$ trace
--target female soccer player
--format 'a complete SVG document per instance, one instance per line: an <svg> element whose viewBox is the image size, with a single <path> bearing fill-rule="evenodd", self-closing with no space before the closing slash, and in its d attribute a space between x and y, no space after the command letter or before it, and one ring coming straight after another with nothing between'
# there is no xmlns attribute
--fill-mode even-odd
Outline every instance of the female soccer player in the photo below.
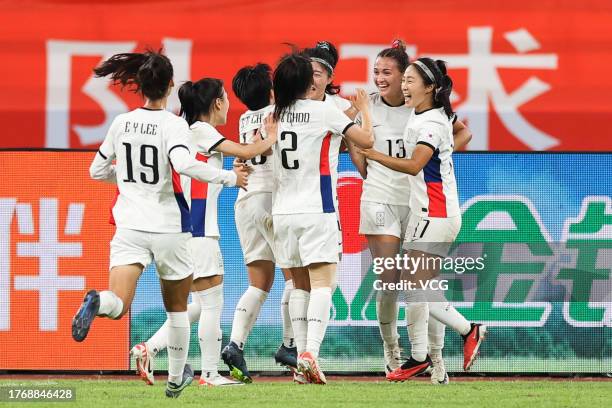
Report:
<svg viewBox="0 0 612 408"><path fill-rule="evenodd" d="M234 378L245 383L253 382L243 355L244 346L273 284L275 272L275 259L273 245L272 214L271 216L273 183L271 155L259 155L246 162L252 170L249 177L249 190L240 190L235 205L235 219L249 279L249 286L239 300L234 313L230 342L223 350L222 357ZM235 94L248 109L240 118L239 123L240 143L249 145L262 127L264 119L273 109L270 105L273 101L271 69L269 65L260 63L253 66L242 67L233 78L232 87ZM283 322L283 342L274 355L276 362L295 370L297 366L297 352L288 307L290 294L293 289L293 282L289 269L283 269L285 284L281 302L281 311Z"/></svg>
<svg viewBox="0 0 612 408"><path fill-rule="evenodd" d="M461 226L461 218L452 160L454 142L451 122L454 117L449 99L452 88L452 81L446 72L446 65L441 61L434 61L428 58L420 58L411 64L406 71L402 88L406 105L414 110L410 115L404 137L407 158L392 157L370 149L359 151L368 159L379 163L391 169L410 175L410 217L403 249L410 250L410 256L433 260L437 257L445 257ZM387 375L388 380L402 381L426 371L432 364L427 351L429 315L460 333L464 339L464 369L468 370L472 365L486 332L486 326L469 322L448 303L441 291L421 290L419 283L435 279L439 273L434 262L427 262L415 271L404 271L404 279L417 282L417 289L406 291L408 331L412 350L410 359Z"/></svg>
<svg viewBox="0 0 612 408"><path fill-rule="evenodd" d="M112 216L117 229L111 242L109 290L99 292L92 290L88 292L72 323L72 336L77 341L84 341L96 315L118 319L128 312L134 296L137 281L146 265L155 260L168 319L169 373L165 395L176 398L193 379L193 372L186 362L189 339L189 322L186 310L189 291L192 281L193 263L188 244L191 237L191 226L188 207L179 182L179 173L199 180L230 185L246 186L246 170L240 169L228 172L197 161L191 156L189 148L189 129L185 121L164 109L173 84L173 68L169 59L160 53L150 51L145 53L128 53L114 55L94 70L96 77L110 76L113 81L126 85L134 85L136 91L142 94L145 100L144 106L116 117L90 167L91 178L117 182L118 195L112 209Z"/></svg>
<svg viewBox="0 0 612 408"><path fill-rule="evenodd" d="M302 54L311 60L313 71L313 84L308 95L309 99L330 102L350 117L356 115L357 111L352 105L350 101L339 96L340 87L333 83L335 70L338 60L338 53L336 47L331 43L327 41L318 41L314 47L302 49Z"/></svg>
<svg viewBox="0 0 612 408"><path fill-rule="evenodd" d="M326 384L326 379L317 362L319 349L327 327L331 305L332 289L336 283L336 265L339 260L337 218L334 200L337 175L336 163L341 138L339 134L361 147L370 148L373 143L370 119L365 91L359 90L355 105L362 111L363 125L357 126L340 110L326 103L307 99L313 80L313 72L310 60L300 55L292 54L283 58L274 72L274 90L275 100L274 117L278 122L278 142L273 146L275 187L272 210L277 264L285 268L291 268L294 280L304 271L296 268L308 267L311 291L308 297L306 291L296 289L292 290L289 306L298 352L298 369L311 383Z"/></svg>
<svg viewBox="0 0 612 408"><path fill-rule="evenodd" d="M375 161L368 160L349 145L349 150L353 161L364 179L361 200L360 233L366 236L373 258L394 258L401 252L401 243L404 238L410 215L409 199L410 191L409 175L386 167ZM401 87L403 75L409 63L409 59L404 42L396 39L390 47L379 52L374 67L374 82L379 91L370 95L370 109L374 126L375 143L374 148L379 152L398 158L405 158L407 154L403 138L403 134L412 109L405 105ZM397 320L399 305L397 291L386 290L377 292L377 314L383 346L386 374L398 368L401 363ZM434 369L432 381L448 381L441 353L444 342L444 326L434 319L430 319L430 337L429 342ZM464 124L456 120L453 124L454 142L458 149L464 147L471 138L471 134ZM380 278L385 282L399 282L400 274L396 268L384 270Z"/></svg>
<svg viewBox="0 0 612 408"><path fill-rule="evenodd" d="M218 386L241 384L219 376L217 365L221 348L221 332L220 321L223 304L223 261L219 244L219 231L217 221L217 201L222 188L221 184L210 184L188 179L185 189L191 199L191 223L193 230L193 237L189 243L195 266L192 288L193 301L188 307L189 320L191 324L198 321L198 336L200 345L202 364L202 373L199 380L200 385ZM265 140L260 139L251 145L243 145L228 140L215 129L226 124L229 101L221 79L205 78L193 83L188 81L179 88L179 97L181 104L181 112L190 126L196 159L221 170L223 163L223 154L232 155L246 160L268 151L275 141L275 133ZM132 354L136 356L138 372L145 382L152 385L154 380L152 360L159 351L167 347L168 329L167 321L149 341L136 345L132 350ZM268 119L268 126L276 126Z"/></svg>

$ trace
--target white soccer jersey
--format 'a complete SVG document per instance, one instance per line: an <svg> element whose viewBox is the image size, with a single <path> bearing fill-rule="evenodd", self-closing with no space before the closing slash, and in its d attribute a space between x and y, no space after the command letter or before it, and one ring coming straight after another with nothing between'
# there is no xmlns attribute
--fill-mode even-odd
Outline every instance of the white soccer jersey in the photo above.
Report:
<svg viewBox="0 0 612 408"><path fill-rule="evenodd" d="M341 135L354 123L339 109L323 101L300 100L280 117L278 127L278 139L273 149L274 160L273 164L275 180L272 215L306 213L330 213L336 211L335 205L337 177L337 164Z"/></svg>
<svg viewBox="0 0 612 408"><path fill-rule="evenodd" d="M408 122L412 109L404 105L398 106L391 106L385 102L378 92L369 95L369 106L375 139L373 148L378 151L390 156L398 158L409 158L404 141L404 131ZM367 163L367 176L363 183L361 201L408 206L410 198L410 175L390 169L378 162L366 159ZM356 120L360 121L360 113Z"/></svg>
<svg viewBox="0 0 612 408"><path fill-rule="evenodd" d="M424 144L433 150L433 155L422 171L415 176L410 178L411 190L410 205L412 214L422 217L451 217L461 215L460 211L452 155L454 147L453 130L453 121L449 120L442 108L433 108L417 114L413 111L410 116L404 135L407 149L407 157L410 157L417 144Z"/></svg>
<svg viewBox="0 0 612 408"><path fill-rule="evenodd" d="M237 201L241 200L255 193L266 192L272 192L273 188L273 183L272 164L273 156L259 155L247 161L253 170L249 177L247 190L241 189L238 194ZM253 136L263 125L263 121L268 114L273 111L273 106L268 106L256 111L248 111L241 115L239 122L239 135L240 143L245 144L251 144Z"/></svg>
<svg viewBox="0 0 612 408"><path fill-rule="evenodd" d="M347 110L351 107L351 103L348 99L343 98L337 94L332 95L325 93L323 101L331 104L339 109L343 112Z"/></svg>
<svg viewBox="0 0 612 408"><path fill-rule="evenodd" d="M348 100L337 95L324 94L324 102L331 106L338 108L339 110L343 112L347 110L351 107L351 102ZM330 142L330 151L332 150L339 151L341 144L341 137L334 137ZM339 161L339 155L330 155L330 162L329 164L330 168L337 169ZM334 181L334 202L335 208L339 208L338 199L336 192L337 183L338 182ZM338 136L343 136L342 134L338 134Z"/></svg>
<svg viewBox="0 0 612 408"><path fill-rule="evenodd" d="M217 217L218 213L218 198L223 186L220 184L202 182L188 177L182 177L184 191L191 201L191 213L192 235L195 237L220 237ZM192 143L193 149L196 153L196 159L217 168L223 168L223 154L214 150L218 145L226 139L209 123L197 121L190 127L192 134Z"/></svg>
<svg viewBox="0 0 612 408"><path fill-rule="evenodd" d="M104 160L94 160L90 172L95 173L116 158L115 172L118 191L112 210L111 222L119 228L123 228L148 232L164 233L191 232L189 209L181 187L179 174L172 168L169 156L173 149L187 149L189 144L189 127L183 119L168 111L139 108L130 112L118 115L114 120L97 154Z"/></svg>

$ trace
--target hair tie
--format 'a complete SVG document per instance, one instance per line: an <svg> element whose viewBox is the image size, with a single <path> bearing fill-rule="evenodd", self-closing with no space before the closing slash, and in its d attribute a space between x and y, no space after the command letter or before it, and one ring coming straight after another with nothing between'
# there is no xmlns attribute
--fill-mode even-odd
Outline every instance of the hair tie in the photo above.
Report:
<svg viewBox="0 0 612 408"><path fill-rule="evenodd" d="M329 51L331 51L329 43L325 41L320 41L316 43L316 48L325 49Z"/></svg>
<svg viewBox="0 0 612 408"><path fill-rule="evenodd" d="M397 39L393 41L391 45L391 48L400 48L401 46L401 41L398 39Z"/></svg>

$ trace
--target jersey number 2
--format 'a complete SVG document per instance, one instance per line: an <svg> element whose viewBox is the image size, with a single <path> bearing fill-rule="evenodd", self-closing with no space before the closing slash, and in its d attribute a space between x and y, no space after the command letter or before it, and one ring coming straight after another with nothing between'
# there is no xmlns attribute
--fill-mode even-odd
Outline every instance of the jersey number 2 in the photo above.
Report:
<svg viewBox="0 0 612 408"><path fill-rule="evenodd" d="M140 179L143 183L150 184L155 184L159 182L158 155L158 150L156 146L150 145L140 145L140 164L144 167L152 170L152 179L149 179L147 172L140 172ZM135 183L132 160L132 145L129 143L123 143L126 149L126 158L127 178L122 181L129 182Z"/></svg>
<svg viewBox="0 0 612 408"><path fill-rule="evenodd" d="M291 165L289 165L287 156L287 152L297 151L297 135L295 132L287 131L283 131L280 135L280 140L285 141L290 135L291 139L291 146L286 148L281 149L281 157L282 165L285 169L294 170L299 168L299 162L297 159L293 161Z"/></svg>

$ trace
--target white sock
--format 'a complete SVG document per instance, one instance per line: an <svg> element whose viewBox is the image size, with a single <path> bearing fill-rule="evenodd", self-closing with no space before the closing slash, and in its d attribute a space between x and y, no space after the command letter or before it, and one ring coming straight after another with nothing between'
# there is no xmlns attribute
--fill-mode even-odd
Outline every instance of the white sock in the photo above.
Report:
<svg viewBox="0 0 612 408"><path fill-rule="evenodd" d="M188 306L187 311L190 324L193 324L199 321L201 311L200 298L194 293L192 296L192 301Z"/></svg>
<svg viewBox="0 0 612 408"><path fill-rule="evenodd" d="M429 289L426 294L429 305L430 314L445 325L453 329L463 336L469 333L471 327L470 322L453 307L447 300L442 290L433 290Z"/></svg>
<svg viewBox="0 0 612 408"><path fill-rule="evenodd" d="M148 340L145 343L149 352L154 358L161 350L166 349L168 340L168 320L166 320L159 330ZM198 320L200 313L200 306L198 296L192 296L192 303L188 304L188 309L187 311L190 324L192 324Z"/></svg>
<svg viewBox="0 0 612 408"><path fill-rule="evenodd" d="M446 326L431 315L431 308L430 311L430 316L428 326L428 346L430 357L431 355L432 360L438 360L442 359L442 350L444 346L445 332Z"/></svg>
<svg viewBox="0 0 612 408"><path fill-rule="evenodd" d="M386 290L377 292L376 306L377 304L377 316L381 337L386 344L392 345L397 343L399 338L397 331L397 319L399 310L398 295L398 291L388 291Z"/></svg>
<svg viewBox="0 0 612 408"><path fill-rule="evenodd" d="M301 289L293 289L291 293L289 301L289 311L291 318L291 322L294 333L298 355L306 351L306 346L308 330L308 318L307 320L309 302L310 298L310 293Z"/></svg>
<svg viewBox="0 0 612 408"><path fill-rule="evenodd" d="M260 312L261 307L267 298L268 293L260 289L250 285L239 300L235 310L230 339L232 341L241 349L243 349L245 343Z"/></svg>
<svg viewBox="0 0 612 408"><path fill-rule="evenodd" d="M319 353L320 347L325 336L326 330L328 325L332 300L332 294L330 286L321 288L315 288L310 291L310 299L307 314L308 322L308 326L306 351L311 352L316 359Z"/></svg>
<svg viewBox="0 0 612 408"><path fill-rule="evenodd" d="M223 307L223 285L221 284L214 287L194 293L199 298L201 310L198 327L198 335L201 354L201 366L202 376L206 378L212 378L218 374L218 365L221 349L222 333L220 325L221 315Z"/></svg>
<svg viewBox="0 0 612 408"><path fill-rule="evenodd" d="M169 323L167 319L164 323L150 339L145 342L149 353L154 357L162 350L166 348L168 343L168 337Z"/></svg>
<svg viewBox="0 0 612 408"><path fill-rule="evenodd" d="M182 377L188 354L190 333L190 328L188 314L185 310L185 312L167 312L168 328L168 381L177 384L182 383Z"/></svg>
<svg viewBox="0 0 612 408"><path fill-rule="evenodd" d="M406 313L408 333L411 345L411 356L417 361L421 362L425 360L427 355L428 335L428 319L429 313L428 306L424 292L419 289L406 291Z"/></svg>
<svg viewBox="0 0 612 408"><path fill-rule="evenodd" d="M99 293L100 299L100 303L99 310L97 314L99 316L107 316L110 318L115 319L120 316L124 306L122 300L115 294L111 291L107 290L108 291L102 291Z"/></svg>
<svg viewBox="0 0 612 408"><path fill-rule="evenodd" d="M285 285L281 301L281 312L283 320L283 342L284 346L290 348L295 347L294 333L289 312L289 301L291 293L294 288L293 282L290 278L289 280L285 281Z"/></svg>

